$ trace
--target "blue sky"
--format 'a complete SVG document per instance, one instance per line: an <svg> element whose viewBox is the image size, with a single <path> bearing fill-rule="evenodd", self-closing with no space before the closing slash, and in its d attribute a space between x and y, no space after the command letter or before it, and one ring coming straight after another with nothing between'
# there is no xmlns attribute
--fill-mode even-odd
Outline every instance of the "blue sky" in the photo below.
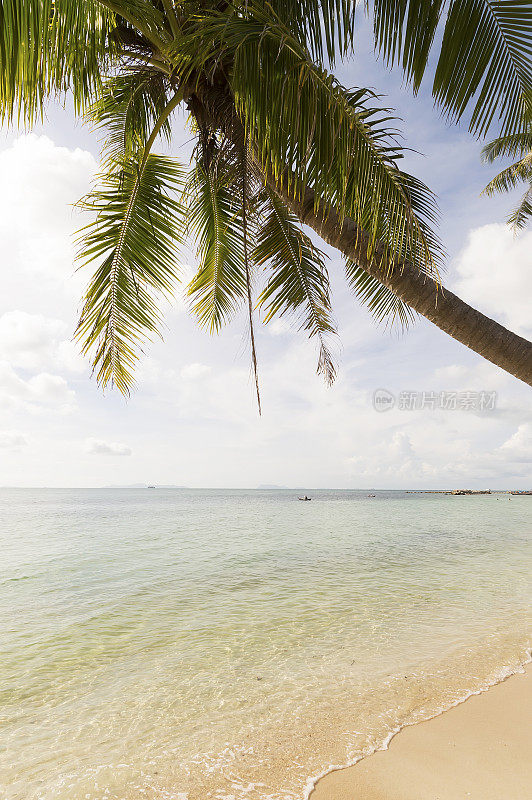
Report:
<svg viewBox="0 0 532 800"><path fill-rule="evenodd" d="M340 374L335 385L328 390L315 373L316 347L282 319L258 330L258 350L264 416L257 416L249 365L249 347L244 315L215 339L198 329L179 294L167 310L165 340L149 346L138 371L138 388L127 402L115 392L101 393L71 339L86 274L74 273L72 234L82 222L72 204L87 191L98 164L98 138L74 118L68 107L50 106L46 122L30 134L5 130L0 140L0 226L2 290L0 305L0 485L93 486L142 482L200 486L253 486L266 483L315 487L529 487L532 483L532 407L530 389L478 357L422 319L406 334L380 329L344 286L341 262L331 250L329 263L339 335ZM532 231L515 239L503 223L515 197L479 197L493 170L480 163L480 144L469 136L466 125L448 125L434 108L427 85L415 99L398 74L376 62L363 29L356 58L335 70L345 85L368 85L387 95L382 102L398 109L406 144L418 152L409 153L404 166L428 183L438 196L442 214L440 233L448 252L445 283L466 300L523 335L532 336ZM494 410L404 410L398 407L401 392L497 392ZM375 389L388 389L398 401L393 409L379 414L371 404ZM188 134L177 119L172 151L186 161ZM186 254L184 274L191 274L194 258Z"/></svg>

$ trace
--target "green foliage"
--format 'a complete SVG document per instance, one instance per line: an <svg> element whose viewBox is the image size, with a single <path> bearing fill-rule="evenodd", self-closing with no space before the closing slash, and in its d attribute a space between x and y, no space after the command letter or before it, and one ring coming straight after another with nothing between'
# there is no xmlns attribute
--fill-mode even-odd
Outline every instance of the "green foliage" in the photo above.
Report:
<svg viewBox="0 0 532 800"><path fill-rule="evenodd" d="M162 117L169 101L169 89L166 78L160 71L143 66L128 72L120 73L109 78L103 83L98 98L87 111L86 119L104 131L104 156L112 161L132 155L144 147L157 121ZM168 118L164 118L161 127L160 132L168 142L171 137L171 126Z"/></svg>
<svg viewBox="0 0 532 800"><path fill-rule="evenodd" d="M524 117L532 111L532 6L528 0L414 0L374 0L373 13L376 45L388 64L400 63L405 76L417 91L426 72L429 53L434 43L438 24L445 11L444 27L433 84L433 94L438 104L455 120L469 113L470 131L484 136L494 119L499 122L503 137L523 127Z"/></svg>
<svg viewBox="0 0 532 800"><path fill-rule="evenodd" d="M208 157L205 153L197 157L196 165L187 186L189 231L196 239L199 270L187 288L192 301L192 307L201 325L213 332L218 332L224 323L228 321L240 306L246 295L246 277L241 212L242 206L241 195L235 191L235 171L224 162L223 155L217 152Z"/></svg>
<svg viewBox="0 0 532 800"><path fill-rule="evenodd" d="M332 317L329 280L324 257L302 230L296 218L288 212L280 200L271 193L267 193L267 213L258 233L257 243L252 254L253 260L259 265L267 265L269 274L267 285L259 297L258 305L265 310L265 321L269 322L273 317L295 312L299 319L300 327L319 340L318 372L323 374L328 384L334 382L336 367L328 342L330 335L337 332Z"/></svg>
<svg viewBox="0 0 532 800"><path fill-rule="evenodd" d="M307 45L314 58L323 63L325 57L333 64L338 55L343 56L352 50L354 41L356 0L270 0L268 3L256 2L247 4L248 10L254 9L268 12L270 8L278 19L282 19L291 32L298 41Z"/></svg>
<svg viewBox="0 0 532 800"><path fill-rule="evenodd" d="M14 114L30 125L42 114L44 100L51 95L71 91L77 112L82 111L101 88L101 77L112 61L114 49L109 40L109 31L114 25L114 14L96 0L2 0L0 7L0 114L3 120L11 121Z"/></svg>
<svg viewBox="0 0 532 800"><path fill-rule="evenodd" d="M293 314L304 331L319 342L319 370L330 383L337 370L327 341L335 334L325 260L281 201L277 189L299 199L311 188L316 213L351 217L367 244L365 256L381 268L383 280L405 263L438 280L443 251L434 229L438 219L435 197L425 185L399 168L403 150L398 141L395 118L368 89L347 90L329 71L334 60L354 51L357 8L373 15L375 46L388 65L399 64L416 92L437 52L433 94L438 104L455 120L469 115L471 131L483 136L494 121L500 122L501 135L484 150L488 161L503 155L520 159L492 180L486 192L506 190L530 178L532 86L532 5L524 0L377 0L364 5L354 0L239 0L224 4L194 0L4 0L0 4L0 116L32 124L42 112L47 99L72 93L75 109L105 134L100 184L81 204L95 216L80 238L80 261L94 268L77 331L85 353L90 351L99 381L129 392L142 342L161 331L160 297L171 294L178 276L177 247L189 236L197 247L198 270L187 291L200 324L215 333L247 302L255 377L258 389L252 298L260 275L266 282L257 299L267 321L276 315ZM405 327L414 315L385 285L348 262L347 279L354 293L379 320L397 320ZM171 140L171 112L184 101L198 142L188 177L172 159L151 154L158 136ZM519 228L531 214L530 189L511 220Z"/></svg>
<svg viewBox="0 0 532 800"><path fill-rule="evenodd" d="M453 0L445 29L434 82L434 95L441 105L458 118L462 116L468 104L473 103L470 125L471 130L481 135L486 133L492 121L499 114L503 136L520 127L526 109L532 109L532 5L521 0Z"/></svg>
<svg viewBox="0 0 532 800"><path fill-rule="evenodd" d="M400 64L407 80L412 81L414 90L418 91L427 66L429 55L446 0L373 0L373 6L366 0L366 8L369 14L373 13L373 22L376 51L381 54L388 65Z"/></svg>
<svg viewBox="0 0 532 800"><path fill-rule="evenodd" d="M523 155L532 150L532 132L523 131L518 133L510 134L504 137L499 137L484 146L482 152L482 157L485 162L492 163L497 157L506 157L513 158Z"/></svg>
<svg viewBox="0 0 532 800"><path fill-rule="evenodd" d="M80 257L84 266L95 261L99 264L85 295L83 309L75 336L82 342L84 354L95 349L93 361L98 380L104 386L111 382L123 393L128 394L133 383L133 371L142 342L160 331L161 313L157 297L162 294L170 296L179 273L176 257L175 243L181 236L183 209L172 195L183 188L183 173L178 164L166 156L146 155L142 151L112 166L108 173L100 177L99 186L81 202L83 207L97 216L84 230L80 245Z"/></svg>
<svg viewBox="0 0 532 800"><path fill-rule="evenodd" d="M431 249L435 241L426 238L424 221L417 218L410 200L409 189L396 165L402 153L389 126L391 118L366 105L372 94L365 91L349 92L330 74L314 63L309 53L273 15L220 14L204 15L202 25L181 42L176 61L184 76L201 73L208 63L227 61L233 65L228 78L237 110L263 172L289 187L295 196L307 187L313 188L316 206L325 214L332 207L341 217L348 215L368 231L368 258L372 258L378 245L383 269L387 269L394 260L415 257L427 269L440 255ZM433 196L427 191L425 206L433 202ZM419 195L422 186L419 182L415 190Z"/></svg>
<svg viewBox="0 0 532 800"><path fill-rule="evenodd" d="M532 218L532 184L531 187L527 189L515 210L509 215L508 220L509 225L516 231L522 230Z"/></svg>
<svg viewBox="0 0 532 800"><path fill-rule="evenodd" d="M490 181L484 191L487 195L491 195L497 192L508 192L517 187L520 183L532 180L532 152L522 159L504 169Z"/></svg>
<svg viewBox="0 0 532 800"><path fill-rule="evenodd" d="M507 137L500 137L483 148L482 155L484 160L491 164L497 157L513 157L520 156L519 160L504 169L492 179L483 192L489 196L497 192L509 192L523 183L529 184L520 202L508 218L508 223L516 232L524 228L532 216L532 132L526 131L519 134L514 134Z"/></svg>
<svg viewBox="0 0 532 800"><path fill-rule="evenodd" d="M367 306L377 322L385 324L390 327L397 323L403 329L408 328L416 319L416 313L392 291L382 283L357 266L354 262L346 260L346 276L350 287L356 297Z"/></svg>

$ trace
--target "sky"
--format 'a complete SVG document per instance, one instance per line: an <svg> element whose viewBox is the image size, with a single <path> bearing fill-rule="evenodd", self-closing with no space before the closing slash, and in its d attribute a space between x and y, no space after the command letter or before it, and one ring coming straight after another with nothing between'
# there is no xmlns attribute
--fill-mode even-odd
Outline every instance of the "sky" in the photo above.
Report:
<svg viewBox="0 0 532 800"><path fill-rule="evenodd" d="M164 339L149 345L137 371L137 387L128 401L115 391L101 391L72 337L89 271L74 271L74 234L84 220L72 205L89 190L98 167L99 137L75 118L68 104L48 106L46 122L29 132L4 128L0 135L0 486L93 486L141 484L251 488L266 484L312 488L532 488L532 396L530 388L465 348L422 318L406 333L377 326L368 311L348 292L340 257L327 249L338 338L339 375L330 389L316 373L316 347L285 318L257 328L257 343L263 414L258 416L253 390L245 314L240 316L216 338L197 328L180 289L166 309ZM381 102L397 109L409 151L404 165L437 193L441 210L440 234L448 253L444 283L465 300L525 337L532 337L532 229L515 238L504 221L517 196L489 198L479 196L494 170L480 162L481 145L468 134L466 125L449 125L434 107L427 84L415 99L399 75L377 63L362 29L356 57L335 70L346 86L370 86L387 96ZM175 120L172 153L187 163L190 139L181 116ZM184 276L192 275L195 257L189 253L183 264ZM375 393L393 402L375 407ZM437 409L443 391L447 408Z"/></svg>

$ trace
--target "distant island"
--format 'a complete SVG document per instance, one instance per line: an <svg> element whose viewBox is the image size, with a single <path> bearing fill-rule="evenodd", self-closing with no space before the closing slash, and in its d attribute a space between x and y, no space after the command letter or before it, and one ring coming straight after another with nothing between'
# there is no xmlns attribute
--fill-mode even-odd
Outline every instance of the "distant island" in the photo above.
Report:
<svg viewBox="0 0 532 800"><path fill-rule="evenodd" d="M191 487L177 485L155 484L139 483L123 485L106 485L101 488L108 489L145 489L149 488L168 489L187 489Z"/></svg>
<svg viewBox="0 0 532 800"><path fill-rule="evenodd" d="M405 490L409 493L422 493L439 494L459 496L470 495L483 495L500 494L523 495L532 495L532 490L510 490L506 489L494 490L489 489L485 490L457 489L451 490Z"/></svg>

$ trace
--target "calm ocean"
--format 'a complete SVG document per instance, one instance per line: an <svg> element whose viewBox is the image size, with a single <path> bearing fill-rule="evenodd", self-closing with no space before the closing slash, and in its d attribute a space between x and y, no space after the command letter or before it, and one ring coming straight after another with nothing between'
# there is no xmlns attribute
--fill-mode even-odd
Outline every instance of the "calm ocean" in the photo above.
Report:
<svg viewBox="0 0 532 800"><path fill-rule="evenodd" d="M297 492L138 489L78 490L4 490L0 490L0 796L5 800L156 800L296 800L308 794L313 778L334 765L350 763L384 744L399 727L435 714L520 668L529 655L532 548L532 497L485 496L455 497L397 492L313 491L311 503L297 502Z"/></svg>

